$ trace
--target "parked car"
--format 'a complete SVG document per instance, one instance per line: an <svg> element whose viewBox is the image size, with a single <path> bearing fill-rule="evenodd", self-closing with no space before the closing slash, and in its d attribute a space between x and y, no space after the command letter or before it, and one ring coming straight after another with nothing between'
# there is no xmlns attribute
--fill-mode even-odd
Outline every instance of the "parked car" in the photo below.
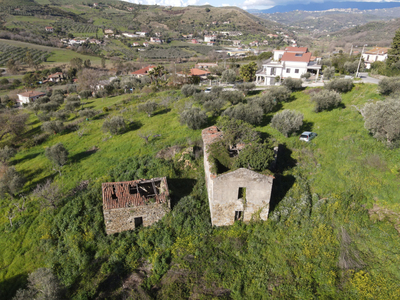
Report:
<svg viewBox="0 0 400 300"><path fill-rule="evenodd" d="M212 88L208 87L210 88L205 89L204 93L205 92L206 93L210 93Z"/></svg>
<svg viewBox="0 0 400 300"><path fill-rule="evenodd" d="M305 131L306 132L303 132L300 136L299 140L308 142L310 141L317 136L317 133Z"/></svg>

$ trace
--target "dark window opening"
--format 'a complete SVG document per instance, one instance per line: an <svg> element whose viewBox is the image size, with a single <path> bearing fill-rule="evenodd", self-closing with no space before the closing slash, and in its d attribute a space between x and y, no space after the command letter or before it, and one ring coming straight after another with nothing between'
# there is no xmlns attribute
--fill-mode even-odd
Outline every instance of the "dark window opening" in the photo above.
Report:
<svg viewBox="0 0 400 300"><path fill-rule="evenodd" d="M299 73L299 69L295 69L295 73Z"/></svg>
<svg viewBox="0 0 400 300"><path fill-rule="evenodd" d="M138 218L134 218L135 226L135 228L142 227L143 225L143 218L141 217L136 217Z"/></svg>
<svg viewBox="0 0 400 300"><path fill-rule="evenodd" d="M302 57L303 54L301 53L296 53L295 56L298 57Z"/></svg>
<svg viewBox="0 0 400 300"><path fill-rule="evenodd" d="M118 199L116 195L116 193L115 186L113 186L112 198L113 200L117 200Z"/></svg>
<svg viewBox="0 0 400 300"><path fill-rule="evenodd" d="M245 199L246 197L246 188L244 187L239 187L238 192L238 199Z"/></svg>
<svg viewBox="0 0 400 300"><path fill-rule="evenodd" d="M132 196L133 195L138 193L137 186L135 185L131 186L133 185L129 185L129 192Z"/></svg>
<svg viewBox="0 0 400 300"><path fill-rule="evenodd" d="M290 68L287 68L286 71L286 73L290 73Z"/></svg>
<svg viewBox="0 0 400 300"><path fill-rule="evenodd" d="M242 220L243 216L243 211L235 211L235 221L237 221Z"/></svg>

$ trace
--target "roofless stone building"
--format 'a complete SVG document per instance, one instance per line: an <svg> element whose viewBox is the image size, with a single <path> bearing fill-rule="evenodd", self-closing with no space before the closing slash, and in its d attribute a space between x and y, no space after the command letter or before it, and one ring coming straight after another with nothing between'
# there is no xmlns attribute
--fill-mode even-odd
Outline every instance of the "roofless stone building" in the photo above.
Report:
<svg viewBox="0 0 400 300"><path fill-rule="evenodd" d="M204 146L204 164L206 181L208 193L212 225L219 226L231 225L237 220L241 220L247 222L251 220L253 214L258 213L262 220L267 220L269 211L269 206L274 176L264 175L259 173L245 168L241 168L218 175L212 173L208 149L209 145L218 140L223 138L223 132L219 130L216 126L212 126L203 130L202 135Z"/></svg>
<svg viewBox="0 0 400 300"><path fill-rule="evenodd" d="M130 230L143 226L149 226L161 219L166 213L170 211L170 201L168 187L166 177L161 177L148 180L135 180L133 181L102 183L103 207L103 211L106 229L106 234L112 234L123 231Z"/></svg>

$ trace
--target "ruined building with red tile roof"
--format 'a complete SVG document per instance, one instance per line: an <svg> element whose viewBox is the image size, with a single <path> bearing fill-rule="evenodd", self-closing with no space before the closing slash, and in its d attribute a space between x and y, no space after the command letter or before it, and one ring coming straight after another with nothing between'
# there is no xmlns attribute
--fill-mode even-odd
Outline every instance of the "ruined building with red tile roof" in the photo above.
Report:
<svg viewBox="0 0 400 300"><path fill-rule="evenodd" d="M161 219L170 209L170 201L167 181L164 177L147 180L139 180L120 182L110 182L102 184L103 206L103 211L107 235L128 230L132 230L142 226L149 226Z"/></svg>

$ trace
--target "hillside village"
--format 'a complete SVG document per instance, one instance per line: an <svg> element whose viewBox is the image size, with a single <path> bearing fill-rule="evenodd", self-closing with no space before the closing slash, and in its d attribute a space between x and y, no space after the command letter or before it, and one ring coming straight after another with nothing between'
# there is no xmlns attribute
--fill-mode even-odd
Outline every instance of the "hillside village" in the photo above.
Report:
<svg viewBox="0 0 400 300"><path fill-rule="evenodd" d="M399 281L400 211L398 191L400 168L400 103L400 28L391 36L391 45L354 42L351 46L327 46L325 38L315 39L296 28L261 19L236 7L139 5L115 0L98 2L10 0L0 0L0 248L0 299L329 299L395 299L400 294Z"/></svg>

